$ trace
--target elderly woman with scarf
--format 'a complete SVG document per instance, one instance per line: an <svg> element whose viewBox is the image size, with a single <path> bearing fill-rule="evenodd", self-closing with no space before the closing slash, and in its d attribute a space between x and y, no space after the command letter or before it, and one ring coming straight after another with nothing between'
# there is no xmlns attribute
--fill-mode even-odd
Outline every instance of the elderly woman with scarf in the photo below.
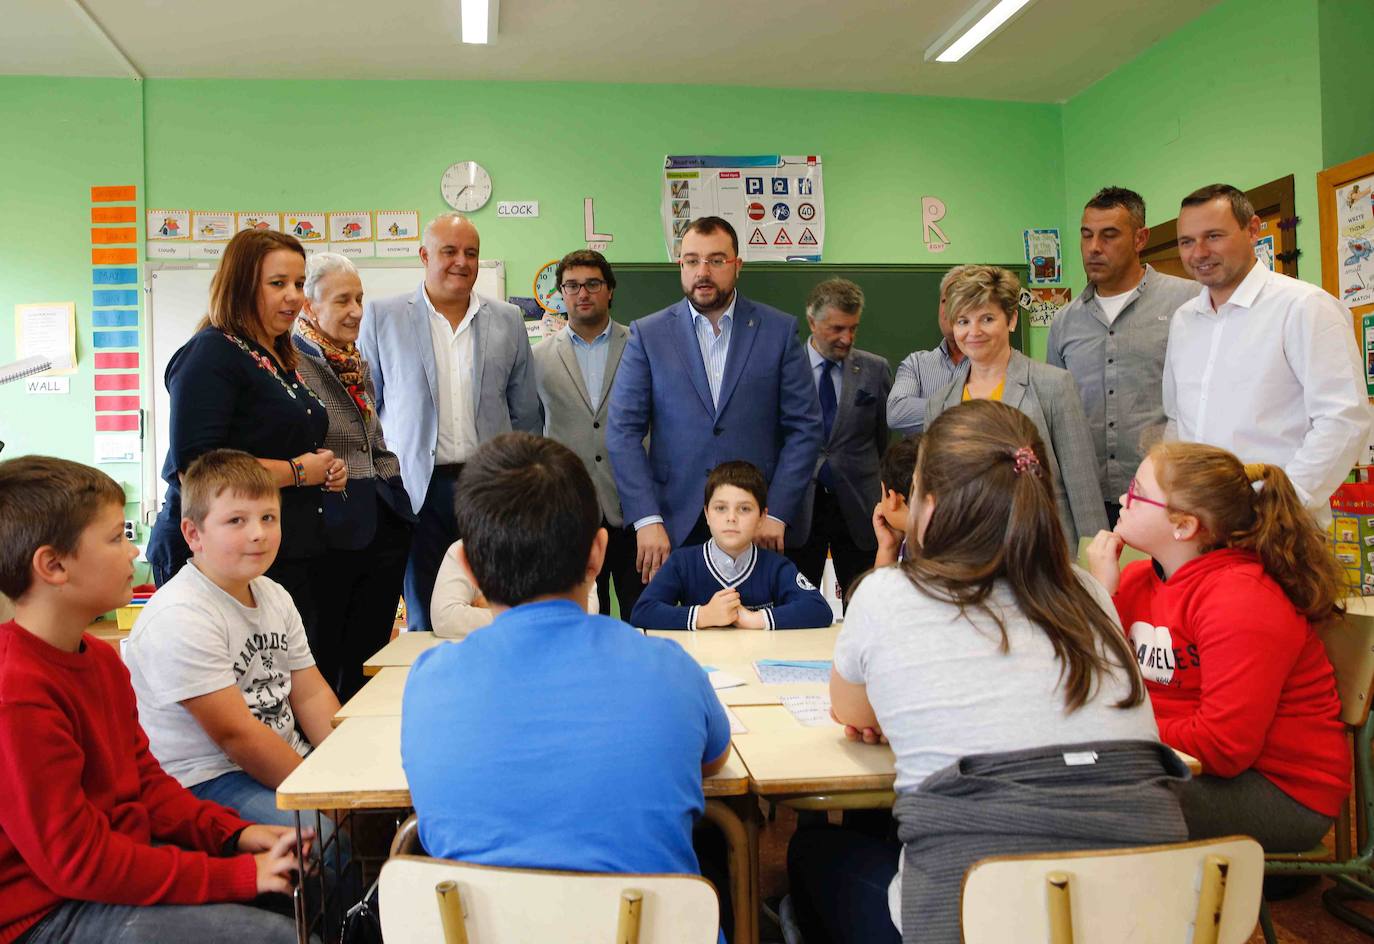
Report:
<svg viewBox="0 0 1374 944"><path fill-rule="evenodd" d="M322 526L328 551L313 570L314 596L319 613L310 645L321 672L343 702L363 685L362 662L389 641L409 549L414 518L401 483L399 461L384 445L368 366L355 343L363 314L363 289L357 270L345 256L322 252L309 260L304 288L305 305L296 323L293 340L300 357L300 373L328 409L329 427L324 444L348 465L348 489L325 498Z"/></svg>

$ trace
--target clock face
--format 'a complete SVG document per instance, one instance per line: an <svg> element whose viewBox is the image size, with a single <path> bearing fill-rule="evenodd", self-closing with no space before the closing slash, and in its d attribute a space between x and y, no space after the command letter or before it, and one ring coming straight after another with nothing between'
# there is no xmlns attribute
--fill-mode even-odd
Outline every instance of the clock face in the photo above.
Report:
<svg viewBox="0 0 1374 944"><path fill-rule="evenodd" d="M441 180L441 192L446 202L456 210L470 212L481 208L488 202L492 194L492 184L491 177L483 167L474 161L466 161L453 164L445 172Z"/></svg>
<svg viewBox="0 0 1374 944"><path fill-rule="evenodd" d="M556 272L559 260L553 260L541 267L536 274L533 287L536 301L545 311L561 315L566 313L566 306L556 283Z"/></svg>

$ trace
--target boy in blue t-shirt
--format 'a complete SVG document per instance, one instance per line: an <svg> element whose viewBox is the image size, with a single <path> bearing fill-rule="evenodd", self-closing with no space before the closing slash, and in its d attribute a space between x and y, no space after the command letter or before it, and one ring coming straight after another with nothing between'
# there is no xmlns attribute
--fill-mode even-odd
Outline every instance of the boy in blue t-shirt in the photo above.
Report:
<svg viewBox="0 0 1374 944"><path fill-rule="evenodd" d="M717 466L708 476L705 492L705 517L712 536L704 545L684 547L673 552L642 593L630 616L634 625L649 629L695 629L715 628L781 629L830 627L834 613L826 600L787 557L754 545L756 531L766 511L767 484L759 469L746 461L728 461Z"/></svg>
<svg viewBox="0 0 1374 944"><path fill-rule="evenodd" d="M457 519L464 540L457 557L496 614L493 621L457 644L441 645L422 654L411 669L403 697L401 750L423 846L432 855L488 865L601 872L698 873L691 829L704 810L702 780L725 765L730 737L728 719L703 669L672 641L646 637L619 620L584 612L604 557L608 540L590 476L576 454L550 439L510 432L483 444L465 466Z"/></svg>

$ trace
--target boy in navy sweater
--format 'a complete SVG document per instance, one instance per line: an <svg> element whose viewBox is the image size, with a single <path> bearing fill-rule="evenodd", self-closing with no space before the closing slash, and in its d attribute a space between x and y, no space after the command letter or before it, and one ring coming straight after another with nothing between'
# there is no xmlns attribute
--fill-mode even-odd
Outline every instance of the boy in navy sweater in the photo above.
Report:
<svg viewBox="0 0 1374 944"><path fill-rule="evenodd" d="M767 484L760 470L746 461L728 461L718 466L707 476L705 517L712 536L705 544L676 549L644 590L631 615L631 621L640 628L692 630L710 628L786 629L827 627L834 621L831 607L817 590L785 556L754 545L755 533L766 511Z"/></svg>

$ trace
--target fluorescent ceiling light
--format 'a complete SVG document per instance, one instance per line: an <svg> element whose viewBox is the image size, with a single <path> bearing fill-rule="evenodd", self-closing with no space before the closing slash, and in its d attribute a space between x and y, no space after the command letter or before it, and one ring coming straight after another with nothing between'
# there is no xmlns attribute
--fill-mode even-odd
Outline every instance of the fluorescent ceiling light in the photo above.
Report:
<svg viewBox="0 0 1374 944"><path fill-rule="evenodd" d="M960 61L1026 8L1034 0L983 0L975 5L957 23L925 51L924 60L950 63Z"/></svg>
<svg viewBox="0 0 1374 944"><path fill-rule="evenodd" d="M461 0L461 39L464 44L487 44L493 41L496 33L499 8L499 0Z"/></svg>

